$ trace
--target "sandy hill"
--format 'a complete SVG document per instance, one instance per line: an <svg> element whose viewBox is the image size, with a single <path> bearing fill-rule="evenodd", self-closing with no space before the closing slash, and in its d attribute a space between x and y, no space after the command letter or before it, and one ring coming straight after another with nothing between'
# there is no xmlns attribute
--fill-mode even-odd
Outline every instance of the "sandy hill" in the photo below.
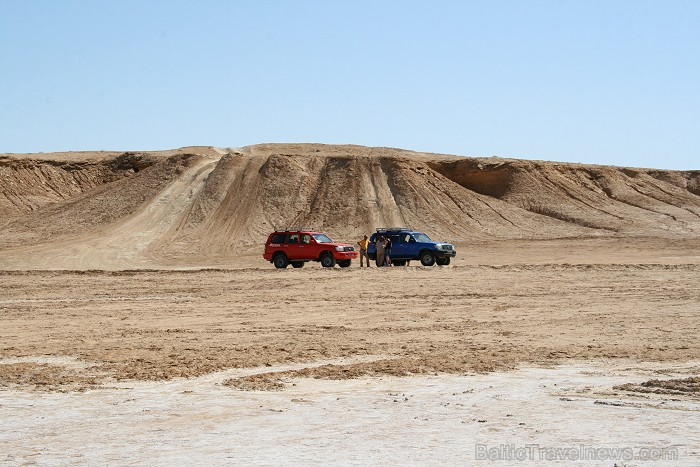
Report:
<svg viewBox="0 0 700 467"><path fill-rule="evenodd" d="M495 239L533 239L615 237L697 238L700 233L700 172L627 168L493 158L471 158L415 152L397 149L307 144L269 144L238 148L191 147L159 152L91 152L0 155L0 268L118 268L205 264L210 259L235 256L236 251L257 251L273 226L312 225L339 239L352 240L378 226L409 225L439 239L459 243Z"/></svg>

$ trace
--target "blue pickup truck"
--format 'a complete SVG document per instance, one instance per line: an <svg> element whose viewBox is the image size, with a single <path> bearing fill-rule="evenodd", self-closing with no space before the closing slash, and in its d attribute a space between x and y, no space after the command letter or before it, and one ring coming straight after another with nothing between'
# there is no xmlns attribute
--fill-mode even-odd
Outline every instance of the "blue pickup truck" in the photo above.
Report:
<svg viewBox="0 0 700 467"><path fill-rule="evenodd" d="M420 260L423 266L444 265L450 264L450 259L456 256L456 250L452 244L441 242L436 242L430 239L426 234L409 228L399 227L393 228L384 228L378 229L371 236L367 252L370 259L376 260L376 240L381 235L390 239L392 244L391 255L392 264L396 266L401 266L406 265L409 260Z"/></svg>

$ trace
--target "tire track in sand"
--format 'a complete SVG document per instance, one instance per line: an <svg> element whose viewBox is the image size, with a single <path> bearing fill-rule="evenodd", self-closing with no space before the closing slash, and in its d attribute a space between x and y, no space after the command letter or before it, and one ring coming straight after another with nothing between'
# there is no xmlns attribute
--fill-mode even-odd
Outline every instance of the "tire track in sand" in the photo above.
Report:
<svg viewBox="0 0 700 467"><path fill-rule="evenodd" d="M23 264L23 269L31 268L52 269L111 269L156 267L159 259L149 254L149 247L168 233L188 211L198 194L203 188L208 175L212 172L221 157L203 156L200 160L186 170L156 197L132 215L106 227L70 239L33 246L32 251L35 264ZM50 265L41 260L45 257L52 257Z"/></svg>

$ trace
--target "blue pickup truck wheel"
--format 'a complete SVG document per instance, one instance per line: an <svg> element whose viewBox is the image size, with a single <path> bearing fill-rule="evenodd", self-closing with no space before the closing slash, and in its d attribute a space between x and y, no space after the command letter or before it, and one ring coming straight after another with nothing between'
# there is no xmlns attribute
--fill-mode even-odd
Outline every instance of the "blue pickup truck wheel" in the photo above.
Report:
<svg viewBox="0 0 700 467"><path fill-rule="evenodd" d="M436 260L434 255L430 252L423 252L420 256L420 260L422 265L428 267L432 266L435 264Z"/></svg>

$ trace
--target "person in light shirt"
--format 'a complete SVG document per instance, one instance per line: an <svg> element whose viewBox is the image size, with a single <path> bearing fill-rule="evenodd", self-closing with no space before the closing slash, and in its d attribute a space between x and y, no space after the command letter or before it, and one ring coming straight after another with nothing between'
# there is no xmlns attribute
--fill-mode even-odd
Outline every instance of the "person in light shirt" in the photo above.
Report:
<svg viewBox="0 0 700 467"><path fill-rule="evenodd" d="M376 239L375 243L376 247L376 265L379 267L384 266L385 257L385 238L383 235L379 235Z"/></svg>

